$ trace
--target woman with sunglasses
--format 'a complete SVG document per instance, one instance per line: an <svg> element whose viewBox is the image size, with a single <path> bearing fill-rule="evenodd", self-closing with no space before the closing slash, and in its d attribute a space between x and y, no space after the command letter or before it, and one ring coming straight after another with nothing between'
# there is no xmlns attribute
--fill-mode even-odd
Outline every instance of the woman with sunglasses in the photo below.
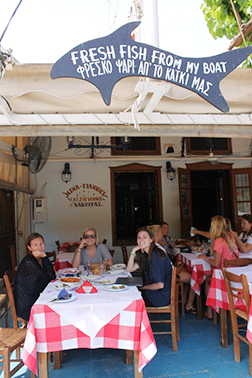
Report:
<svg viewBox="0 0 252 378"><path fill-rule="evenodd" d="M143 275L147 278L147 282L144 282L144 285L141 289L141 293L147 307L157 307L169 305L170 302L172 267L171 262L166 253L156 245L153 235L148 227L146 227L139 230L137 234L137 246L132 249L127 266L127 271L132 272L139 268L143 271Z"/></svg>
<svg viewBox="0 0 252 378"><path fill-rule="evenodd" d="M110 253L107 248L104 244L97 244L97 234L95 228L87 228L83 233L83 237L75 253L72 263L72 267L77 267L80 265L85 265L89 263L97 263L101 262L101 259L106 260L109 266L113 265L113 260Z"/></svg>

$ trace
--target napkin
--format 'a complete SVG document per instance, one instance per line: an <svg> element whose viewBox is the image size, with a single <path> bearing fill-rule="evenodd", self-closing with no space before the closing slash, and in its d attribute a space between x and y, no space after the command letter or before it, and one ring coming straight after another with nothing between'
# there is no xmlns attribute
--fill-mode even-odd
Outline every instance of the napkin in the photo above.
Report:
<svg viewBox="0 0 252 378"><path fill-rule="evenodd" d="M63 288L60 292L57 297L59 299L64 299L71 298L72 296L72 294L67 292L65 288Z"/></svg>
<svg viewBox="0 0 252 378"><path fill-rule="evenodd" d="M78 290L75 291L78 293L96 293L97 291L97 290L87 279L80 287Z"/></svg>

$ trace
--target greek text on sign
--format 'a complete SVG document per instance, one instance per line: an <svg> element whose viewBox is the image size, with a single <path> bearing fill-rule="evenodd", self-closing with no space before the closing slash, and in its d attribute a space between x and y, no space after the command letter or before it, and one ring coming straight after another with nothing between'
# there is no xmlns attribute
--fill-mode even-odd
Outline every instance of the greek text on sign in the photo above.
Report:
<svg viewBox="0 0 252 378"><path fill-rule="evenodd" d="M229 112L229 106L220 91L219 85L221 80L231 72L242 62L247 58L252 51L252 46L226 52L215 56L203 58L193 58L181 57L153 46L134 41L131 37L131 33L141 22L131 22L123 26L108 36L83 43L75 47L58 60L53 66L50 73L52 79L63 77L70 77L82 79L88 81L96 86L99 90L105 103L109 105L111 101L111 96L114 85L123 78L131 76L146 77L167 81L188 89L196 93L220 110L224 112Z"/></svg>
<svg viewBox="0 0 252 378"><path fill-rule="evenodd" d="M102 188L97 185L88 183L83 183L81 184L77 184L70 187L67 191L63 192L66 198L70 203L71 208L72 207L102 207L103 205L103 201L105 201L107 197L108 197L106 193Z"/></svg>

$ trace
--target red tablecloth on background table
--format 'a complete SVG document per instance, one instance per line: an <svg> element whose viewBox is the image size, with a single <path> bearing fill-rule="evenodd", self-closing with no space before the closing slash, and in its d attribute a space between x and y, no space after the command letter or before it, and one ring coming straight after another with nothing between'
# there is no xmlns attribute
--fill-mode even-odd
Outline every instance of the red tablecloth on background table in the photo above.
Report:
<svg viewBox="0 0 252 378"><path fill-rule="evenodd" d="M198 259L197 256L191 253L180 253L178 256L178 261L182 261L184 264L186 268L192 275L190 283L192 290L198 295L200 295L200 286L205 280L207 276L211 276L212 274L213 269L211 265L206 261L202 259Z"/></svg>
<svg viewBox="0 0 252 378"><path fill-rule="evenodd" d="M63 269L67 268L72 267L72 265L71 263L74 256L74 253L72 252L59 252L56 257L55 265L54 266L54 270L57 271L61 269Z"/></svg>
<svg viewBox="0 0 252 378"><path fill-rule="evenodd" d="M68 242L64 242L60 247L58 252L63 252L67 251L69 245L77 245L75 246L79 245L80 242L74 242L72 243Z"/></svg>
<svg viewBox="0 0 252 378"><path fill-rule="evenodd" d="M22 358L26 366L31 370L37 374L37 357L36 352L43 353L62 350L81 348L112 348L130 350L139 350L139 361L138 370L141 371L146 364L153 358L157 350L154 338L143 299L131 300L130 296L140 297L135 292L129 293L134 288L129 288L125 293L127 292L129 304L106 324L101 326L97 334L93 338L84 333L76 326L69 322L69 313L67 318L59 313L65 310L58 310L60 307L55 308L55 312L50 306L50 302L44 298L39 297L38 302L39 303L43 300L43 304L34 304L32 308L28 326L26 339L24 345ZM99 312L100 317L103 318L102 305L98 302L96 303L96 294L78 294L82 297L66 305L58 304L53 306L66 306L66 312L70 310L74 313L74 306L76 306L79 314L79 306L83 306L87 318L95 321L95 310ZM115 296L109 298L113 303L114 308L118 307L118 302L122 301L123 292L121 293L108 293ZM101 302L106 293L99 289L101 295L97 297ZM88 305L89 301L95 304Z"/></svg>

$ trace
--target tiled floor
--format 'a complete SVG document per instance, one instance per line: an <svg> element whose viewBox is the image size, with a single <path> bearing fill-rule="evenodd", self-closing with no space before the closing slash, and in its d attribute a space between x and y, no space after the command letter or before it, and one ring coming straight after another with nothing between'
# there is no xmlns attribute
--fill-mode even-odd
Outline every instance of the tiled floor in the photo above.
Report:
<svg viewBox="0 0 252 378"><path fill-rule="evenodd" d="M248 346L241 342L241 363L234 362L233 353L233 346L232 335L229 333L229 346L225 348L220 347L220 340L219 325L214 326L212 322L206 319L198 320L193 316L187 314L180 318L180 339L177 352L173 352L171 348L171 339L170 335L164 336L155 336L158 352L151 362L143 369L143 378L151 378L168 377L183 378L187 377L194 378L206 378L210 377L223 378L243 378L250 377L248 370L249 368ZM66 351L67 356L64 360L60 370L53 370L53 364L49 363L49 378L129 378L133 378L134 374L133 365L125 365L125 351L121 350L107 349L100 349L92 350L80 349ZM30 377L30 372L23 369L16 373L13 377L26 378Z"/></svg>

